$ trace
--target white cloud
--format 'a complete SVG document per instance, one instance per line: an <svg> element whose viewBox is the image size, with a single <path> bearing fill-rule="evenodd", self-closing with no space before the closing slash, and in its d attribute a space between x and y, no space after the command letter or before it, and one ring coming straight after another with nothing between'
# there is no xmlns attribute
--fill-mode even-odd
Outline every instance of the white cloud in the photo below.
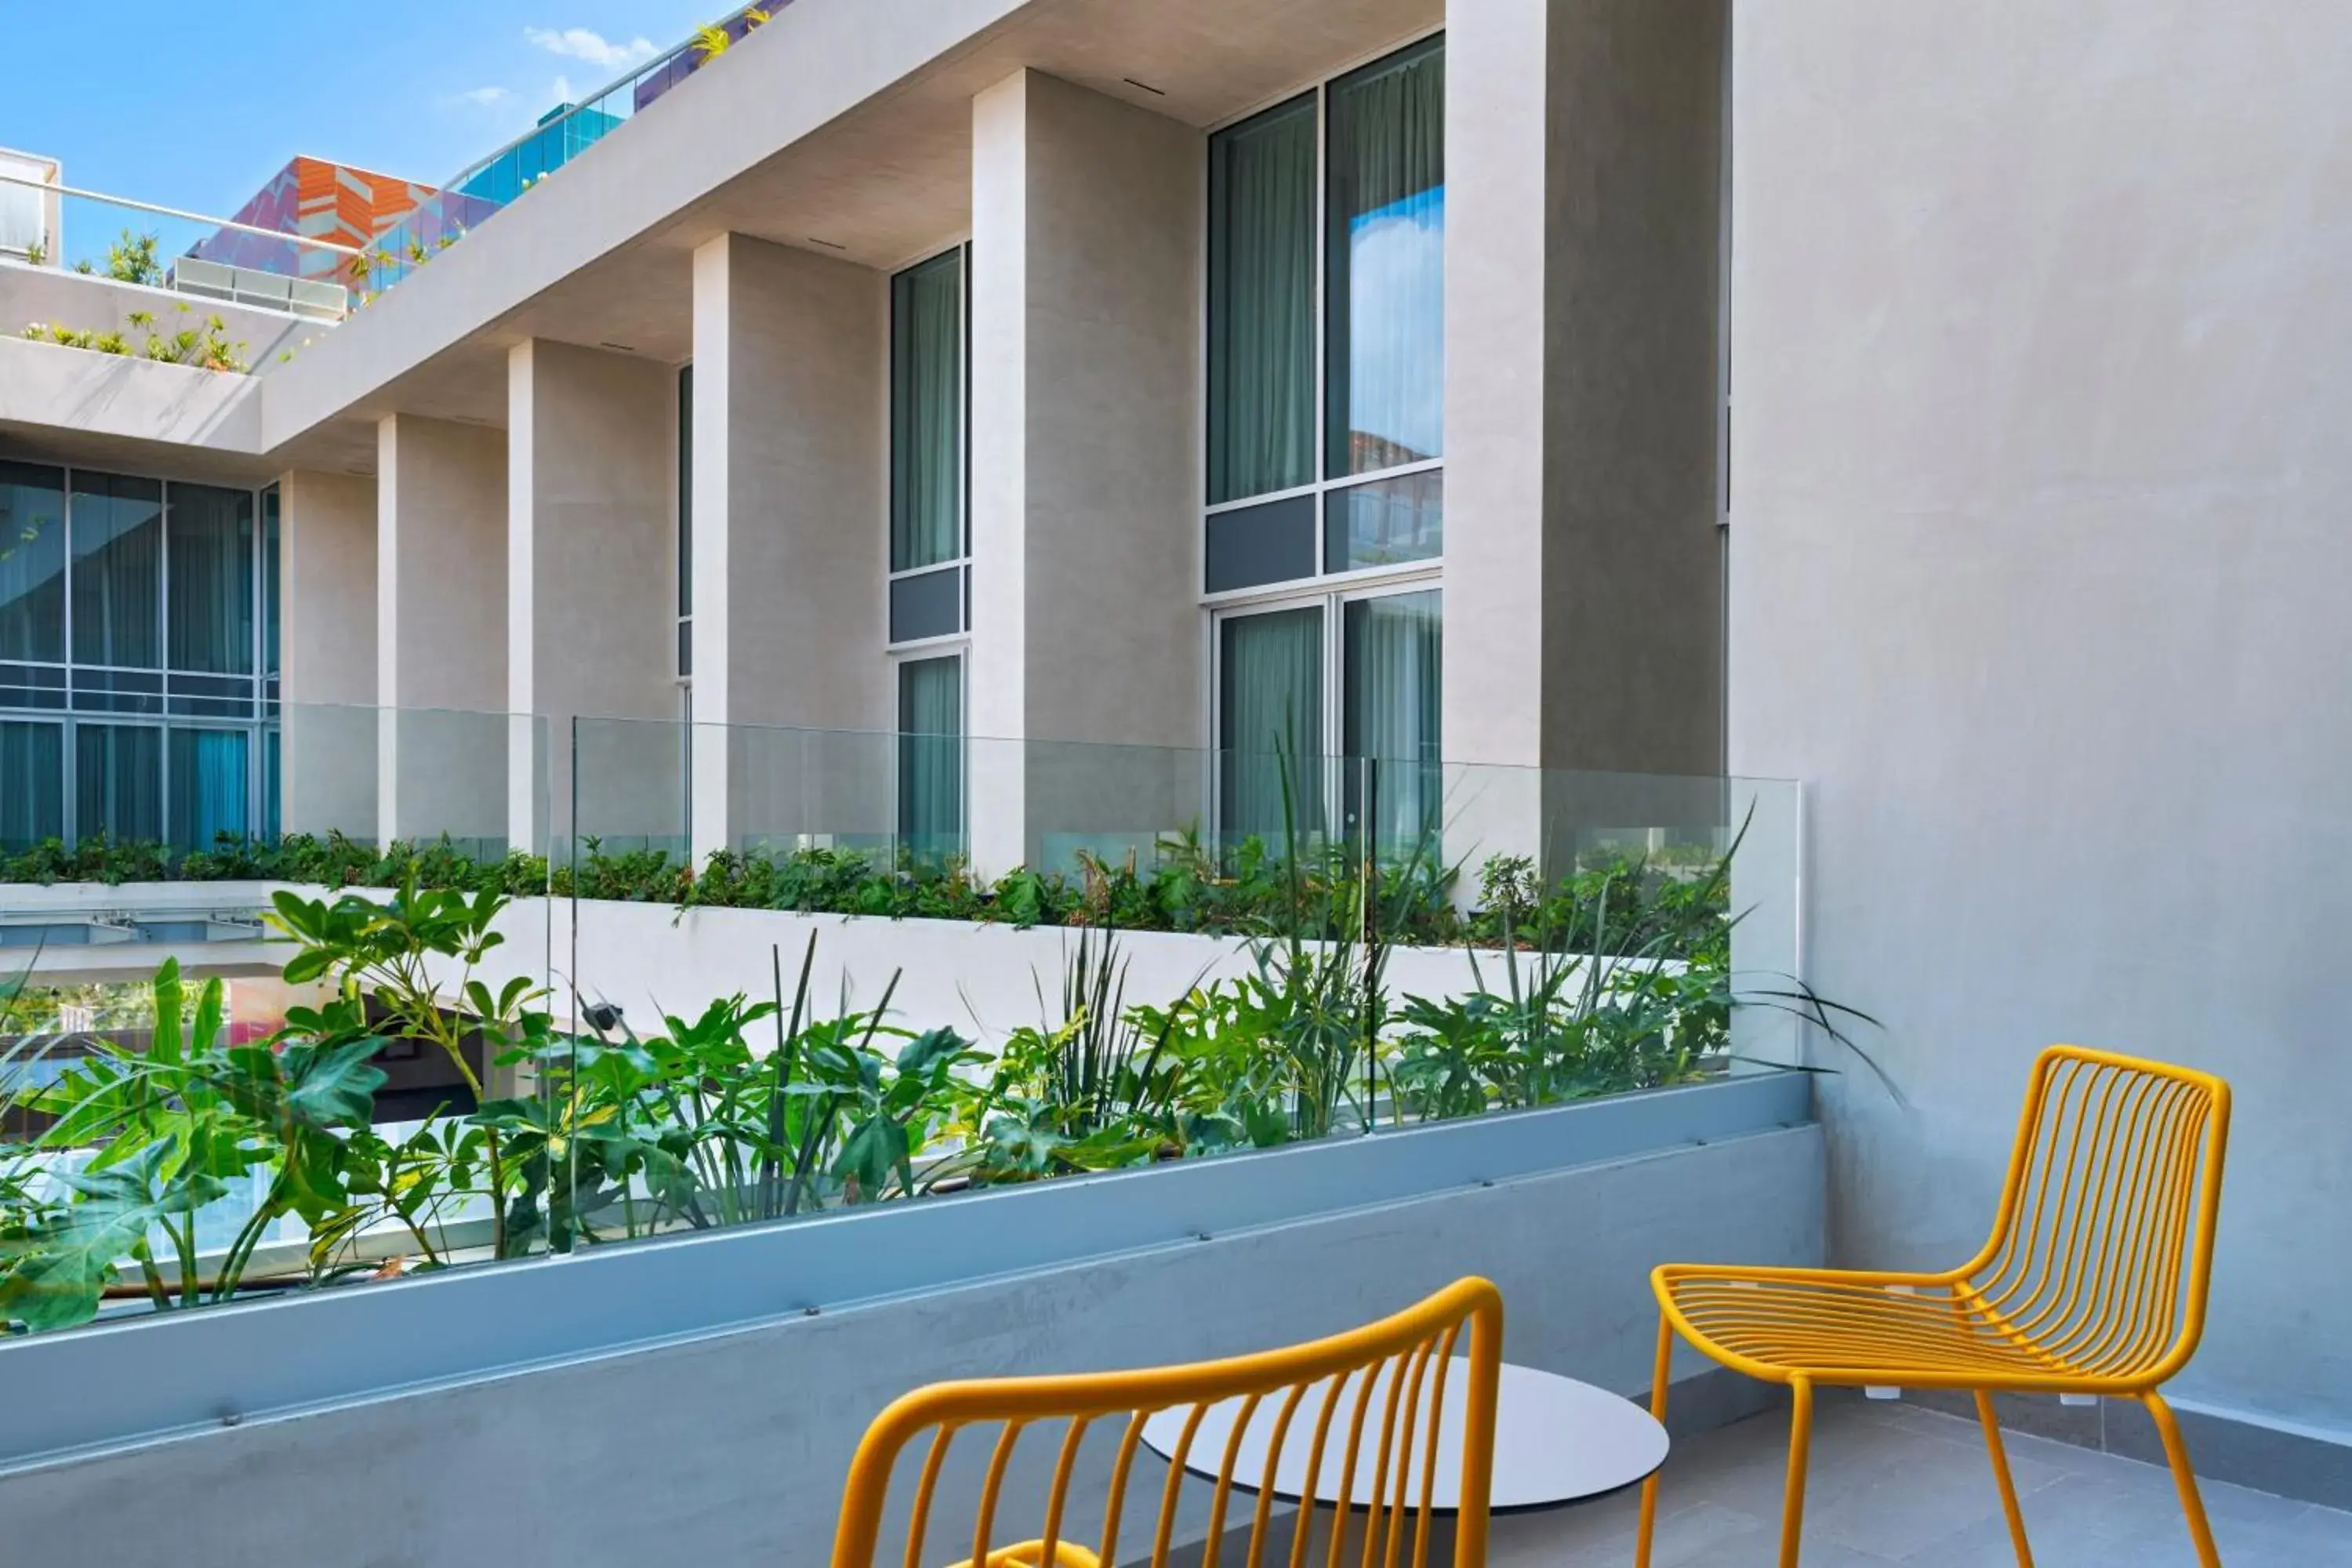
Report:
<svg viewBox="0 0 2352 1568"><path fill-rule="evenodd" d="M524 36L530 44L562 57L577 58L606 69L620 70L650 58L658 51L655 44L641 36L625 43L612 41L587 28L554 29L526 27Z"/></svg>
<svg viewBox="0 0 2352 1568"><path fill-rule="evenodd" d="M494 85L471 89L457 95L459 101L480 107L494 106L505 100L509 95L508 88Z"/></svg>
<svg viewBox="0 0 2352 1568"><path fill-rule="evenodd" d="M573 88L567 76L559 74L554 79L550 90L556 104L570 104L574 101Z"/></svg>

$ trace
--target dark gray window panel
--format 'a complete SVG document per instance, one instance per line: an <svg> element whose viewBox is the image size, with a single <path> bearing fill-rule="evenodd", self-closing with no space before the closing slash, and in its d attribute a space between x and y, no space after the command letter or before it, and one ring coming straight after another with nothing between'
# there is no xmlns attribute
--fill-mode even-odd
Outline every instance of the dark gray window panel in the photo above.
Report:
<svg viewBox="0 0 2352 1568"><path fill-rule="evenodd" d="M1326 570L1332 573L1410 563L1439 557L1443 547L1443 471L1427 470L1371 481L1329 494L1327 500Z"/></svg>
<svg viewBox="0 0 2352 1568"><path fill-rule="evenodd" d="M1309 577L1316 573L1316 519L1314 496L1300 495L1256 506L1211 514L1207 520L1205 590L1212 594Z"/></svg>
<svg viewBox="0 0 2352 1568"><path fill-rule="evenodd" d="M965 597L962 566L951 567L899 578L890 583L889 638L894 644L962 632Z"/></svg>

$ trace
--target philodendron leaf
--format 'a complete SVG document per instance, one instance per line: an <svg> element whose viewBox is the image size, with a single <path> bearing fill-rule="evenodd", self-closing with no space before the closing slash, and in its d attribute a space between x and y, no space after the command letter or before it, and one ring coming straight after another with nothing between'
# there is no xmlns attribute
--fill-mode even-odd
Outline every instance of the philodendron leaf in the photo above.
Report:
<svg viewBox="0 0 2352 1568"><path fill-rule="evenodd" d="M892 1116L876 1115L861 1121L844 1142L834 1170L835 1176L856 1180L861 1196L869 1202L881 1196L894 1171L910 1176L910 1144L907 1128Z"/></svg>
<svg viewBox="0 0 2352 1568"><path fill-rule="evenodd" d="M0 1277L0 1321L17 1320L35 1331L70 1326L94 1319L105 1287L116 1278L116 1263L142 1245L152 1225L165 1216L188 1213L222 1195L226 1188L210 1176L182 1177L164 1183L158 1178L168 1150L159 1143L110 1169L59 1177L77 1195L57 1222L19 1245L17 1259Z"/></svg>

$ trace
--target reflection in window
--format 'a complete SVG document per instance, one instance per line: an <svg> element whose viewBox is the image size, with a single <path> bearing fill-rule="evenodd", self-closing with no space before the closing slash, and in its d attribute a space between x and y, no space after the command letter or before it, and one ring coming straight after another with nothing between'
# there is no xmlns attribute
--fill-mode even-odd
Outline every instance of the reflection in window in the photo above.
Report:
<svg viewBox="0 0 2352 1568"><path fill-rule="evenodd" d="M160 481L77 470L72 484L71 535L73 556L73 657L76 663L146 669L162 668L163 626L163 496Z"/></svg>
<svg viewBox="0 0 2352 1568"><path fill-rule="evenodd" d="M1433 559L1443 552L1443 473L1433 468L1368 482L1328 494L1325 570L1335 573Z"/></svg>
<svg viewBox="0 0 2352 1568"><path fill-rule="evenodd" d="M1330 87L1326 257L1328 477L1374 472L1441 454L1444 356L1444 58L1442 39L1432 38L1342 79Z"/></svg>
<svg viewBox="0 0 2352 1568"><path fill-rule="evenodd" d="M1208 297L1209 502L1214 504L1300 486L1313 479L1315 138L1316 103L1311 92L1215 135L1210 142Z"/></svg>
<svg viewBox="0 0 2352 1568"><path fill-rule="evenodd" d="M251 492L178 483L171 486L166 521L169 557L167 634L171 669L206 673L251 674L254 667L254 498Z"/></svg>
<svg viewBox="0 0 2352 1568"><path fill-rule="evenodd" d="M66 541L63 472L57 468L0 460L0 658L62 663L65 659Z"/></svg>

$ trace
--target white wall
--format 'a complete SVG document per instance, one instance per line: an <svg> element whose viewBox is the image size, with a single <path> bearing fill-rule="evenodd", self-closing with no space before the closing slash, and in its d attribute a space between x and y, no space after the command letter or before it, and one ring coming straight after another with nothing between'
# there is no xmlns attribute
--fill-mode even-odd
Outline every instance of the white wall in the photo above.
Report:
<svg viewBox="0 0 2352 1568"><path fill-rule="evenodd" d="M883 647L886 506L882 384L887 366L886 279L869 269L730 234L709 242L695 252L694 568L694 711L697 723L875 731L895 728ZM761 835L793 832L803 817L794 771L776 749L796 747L799 738L734 735L706 728L695 735L694 843L698 855ZM864 748L854 744L817 762L826 776L865 765Z"/></svg>
<svg viewBox="0 0 2352 1568"><path fill-rule="evenodd" d="M1908 1099L1898 1106L1858 1073L1827 1082L1835 1252L1852 1263L1958 1262L1989 1225L2030 1059L2053 1040L2104 1045L2220 1071L2239 1094L2210 1327L2180 1395L2352 1439L2352 1356L2340 1305L2352 1295L2352 1142L2346 929L2352 928L2352 727L2338 689L2351 662L2352 450L2342 431L2352 353L2352 30L2328 0L2277 0L2225 13L2200 5L1857 6L1842 0L1784 0L1738 9L1730 759L1733 769L1804 778L1811 799L1810 978L1886 1021L1870 1047Z"/></svg>
<svg viewBox="0 0 2352 1568"><path fill-rule="evenodd" d="M378 426L377 687L380 704L378 832L387 839L445 834L462 838L503 838L506 827L506 442L499 430L402 415L387 417Z"/></svg>
<svg viewBox="0 0 2352 1568"><path fill-rule="evenodd" d="M532 719L511 726L508 773L508 837L511 843L543 847L572 828L572 738L573 719L667 721L677 718L676 372L632 356L545 341L517 344L509 357L506 710ZM684 813L677 744L646 748L646 767L604 770L593 781L600 805L678 823ZM622 790L650 798L618 800Z"/></svg>
<svg viewBox="0 0 2352 1568"><path fill-rule="evenodd" d="M285 831L320 834L335 829L364 841L376 834L377 565L377 493L373 478L296 470L279 479L280 515L281 816Z"/></svg>
<svg viewBox="0 0 2352 1568"><path fill-rule="evenodd" d="M128 454L116 460L169 468L178 452L191 447L235 458L252 458L259 450L261 383L251 377L28 341L11 331L0 336L0 424L37 428L71 444L92 437L115 443L108 451Z"/></svg>

